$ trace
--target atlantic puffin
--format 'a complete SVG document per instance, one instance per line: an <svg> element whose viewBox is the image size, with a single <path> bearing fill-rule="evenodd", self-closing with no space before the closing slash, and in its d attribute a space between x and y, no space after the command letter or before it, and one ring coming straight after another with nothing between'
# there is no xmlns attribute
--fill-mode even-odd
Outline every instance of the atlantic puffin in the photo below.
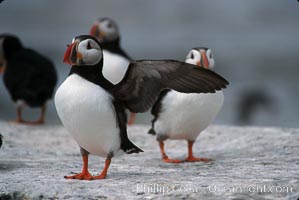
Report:
<svg viewBox="0 0 299 200"><path fill-rule="evenodd" d="M107 70L104 73L110 78L113 83L117 84L120 80L119 76L122 76L124 71L126 71L128 66L131 61L133 61L131 57L122 49L120 42L121 39L120 36L119 28L117 24L113 19L105 17L106 18L100 18L94 22L90 30L90 35L94 36L100 43L102 47L103 51L104 62L104 66L110 66L108 67L103 67ZM131 125L134 123L136 114L132 112L127 124ZM122 65L122 68L117 67Z"/></svg>
<svg viewBox="0 0 299 200"><path fill-rule="evenodd" d="M225 88L228 82L219 75L209 70L185 63L173 60L144 60L134 61L130 63L127 69L120 78L121 80L116 83L109 76L105 76L105 66L103 66L103 51L100 44L93 36L87 35L81 35L74 38L64 54L64 62L68 64L72 65L69 75L56 91L55 98L55 104L58 115L66 129L70 132L78 144L80 149L83 160L83 168L81 173L70 176L64 176L68 179L82 179L86 180L103 179L106 177L107 173L112 157L125 153L129 154L142 152L142 150L132 143L127 136L126 119L125 108L135 113L147 111L154 103L163 89L169 88L184 92L190 93L194 92L201 93L213 92ZM92 176L88 171L88 155L91 154L106 158L104 170L97 176Z"/></svg>
<svg viewBox="0 0 299 200"><path fill-rule="evenodd" d="M170 163L179 163L184 161L189 162L204 161L210 161L210 159L204 158L198 158L194 157L192 148L195 141L198 136L213 120L221 109L224 99L223 91L218 91L212 94L187 94L168 89L161 92L160 96L152 108L150 113L155 117L152 121L152 127L148 133L155 135L158 141L163 161ZM186 58L186 63L196 65L200 68L204 67L205 68L212 71L215 63L211 49L203 47L198 47L190 50ZM188 144L188 157L184 160L174 159L170 159L167 155L164 149L164 140L169 139L187 140Z"/></svg>
<svg viewBox="0 0 299 200"><path fill-rule="evenodd" d="M15 122L30 124L43 124L45 120L46 102L52 97L57 80L57 75L53 63L47 58L31 49L24 47L19 39L15 36L7 34L2 34L0 37L0 73L3 73L3 81L13 101L16 103L17 115ZM39 119L35 121L27 121L22 118L22 110L24 106L37 107L41 109L41 113Z"/></svg>

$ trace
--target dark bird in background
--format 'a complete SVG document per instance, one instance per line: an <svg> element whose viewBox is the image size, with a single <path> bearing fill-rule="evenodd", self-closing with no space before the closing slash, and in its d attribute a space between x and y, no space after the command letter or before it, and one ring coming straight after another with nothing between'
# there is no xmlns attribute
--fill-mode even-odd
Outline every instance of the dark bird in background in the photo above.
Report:
<svg viewBox="0 0 299 200"><path fill-rule="evenodd" d="M110 18L101 18L96 20L92 26L90 30L90 35L94 36L100 43L102 47L103 51L103 65L110 67L109 71L104 71L104 75L109 76L114 83L118 83L122 79L123 71L126 71L130 62L132 59L121 47L120 40L121 40L118 26L116 22ZM128 119L128 124L133 124L135 119L136 114L132 112L129 121ZM118 68L118 66L122 66L122 68Z"/></svg>
<svg viewBox="0 0 299 200"><path fill-rule="evenodd" d="M3 144L2 139L3 137L0 133L0 149L2 145Z"/></svg>
<svg viewBox="0 0 299 200"><path fill-rule="evenodd" d="M3 73L3 81L12 99L16 103L17 111L17 118L14 122L30 124L40 124L44 123L45 119L46 104L48 100L52 98L54 88L57 82L57 75L53 63L47 58L31 49L25 48L17 37L9 34L2 34L0 37L0 74ZM27 121L22 118L22 107L27 106L34 108L36 107L41 108L41 113L39 119L35 121Z"/></svg>
<svg viewBox="0 0 299 200"><path fill-rule="evenodd" d="M274 99L270 94L266 92L268 90L256 89L251 89L253 90L244 91L241 95L238 103L237 106L238 113L237 118L237 123L241 125L248 125L252 124L256 112L260 110L273 111L275 110Z"/></svg>
<svg viewBox="0 0 299 200"><path fill-rule="evenodd" d="M109 66L103 66L103 51L99 42L93 37L89 35L82 35L74 38L65 53L64 62L72 65L69 76L65 80L58 89L55 95L55 104L58 115L66 129L70 132L80 147L83 160L83 167L81 173L64 177L70 179L83 179L88 180L101 179L105 179L112 157L122 152L129 154L143 152L129 140L127 133L127 129L125 109L129 109L133 113L144 112L151 108L157 99L162 90L168 88L187 93L212 93L225 87L229 83L219 75L207 69L186 63L173 60L143 60L131 62L128 67L119 83L115 84L112 78L104 75L104 71L109 71ZM97 176L92 176L88 171L88 155L90 154L101 156L106 158L104 170Z"/></svg>

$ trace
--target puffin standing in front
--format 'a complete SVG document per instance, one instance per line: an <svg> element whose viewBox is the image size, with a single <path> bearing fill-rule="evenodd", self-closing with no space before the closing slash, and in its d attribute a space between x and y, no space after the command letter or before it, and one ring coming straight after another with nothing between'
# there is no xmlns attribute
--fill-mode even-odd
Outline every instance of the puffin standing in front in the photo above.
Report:
<svg viewBox="0 0 299 200"><path fill-rule="evenodd" d="M163 90L161 93L157 101L152 108L151 112L154 117L152 121L152 127L149 131L149 134L156 135L159 145L163 161L168 163L193 162L201 161L206 162L211 160L207 158L198 158L193 156L193 144L198 136L213 120L216 117L222 106L224 98L222 90L212 94L188 94L182 93L172 90ZM214 69L215 62L212 53L211 49L203 47L198 47L189 51L185 62L212 70ZM176 139L187 140L188 144L188 157L184 160L174 159L170 159L167 155L164 148L164 141L167 139Z"/></svg>
<svg viewBox="0 0 299 200"><path fill-rule="evenodd" d="M64 56L64 61L72 66L68 77L57 90L55 97L55 103L58 114L63 124L72 135L80 147L83 160L83 168L81 173L70 176L64 176L68 179L82 179L86 180L103 179L106 177L107 173L112 157L118 155L123 152L129 154L142 152L142 150L133 144L127 136L126 117L125 109L129 109L132 112L146 112L154 103L163 89L169 88L188 93L202 93L214 92L226 87L228 83L225 79L212 71L182 62L171 60L158 60L154 61L144 60L131 62L118 84L115 84L102 72L109 69L104 69L103 64L103 52L100 43L93 37L89 35L82 35L74 38L72 42L68 47ZM88 155L90 154L101 156L106 158L104 170L98 175L93 177L88 170Z"/></svg>
<svg viewBox="0 0 299 200"><path fill-rule="evenodd" d="M107 75L110 79L116 85L120 80L118 77L123 75L123 72L126 71L130 62L134 60L123 50L120 43L121 39L119 29L117 23L113 19L105 17L106 18L101 18L95 21L90 30L90 35L94 36L100 43L103 50L103 54L104 60L103 64L105 69L110 69L102 72ZM136 114L132 112L127 124L131 125L134 123Z"/></svg>
<svg viewBox="0 0 299 200"><path fill-rule="evenodd" d="M45 120L46 104L48 100L52 98L52 97L57 80L57 76L55 68L52 62L47 58L33 50L28 48L24 48L20 40L15 36L7 34L0 35L0 74L3 73L3 81L12 99L16 103L17 111L17 119L13 122L23 123L32 125L43 124ZM41 109L40 116L36 121L27 121L22 118L22 109L26 106L33 107L37 107Z"/></svg>

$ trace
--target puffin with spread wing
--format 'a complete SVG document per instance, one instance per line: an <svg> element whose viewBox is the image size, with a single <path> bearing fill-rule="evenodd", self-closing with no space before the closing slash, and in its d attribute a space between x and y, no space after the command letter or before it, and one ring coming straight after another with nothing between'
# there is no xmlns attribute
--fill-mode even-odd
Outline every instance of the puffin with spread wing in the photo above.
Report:
<svg viewBox="0 0 299 200"><path fill-rule="evenodd" d="M127 133L125 108L133 112L145 112L154 104L162 90L168 88L187 93L213 93L217 90L225 88L228 82L219 75L207 69L198 67L190 64L173 60L143 60L131 62L127 69L120 78L120 81L116 84L112 81L102 72L107 70L103 68L103 51L99 42L93 37L89 35L81 35L74 38L72 42L68 47L64 56L64 62L72 65L69 75L58 89L55 96L55 103L58 114L63 124L72 135L80 147L83 160L83 168L81 173L64 177L68 179L82 179L86 180L103 179L106 177L107 173L112 157L125 153L129 154L142 152L142 150L132 143L129 139ZM88 154L100 156L106 158L104 170L96 176L91 175L88 170Z"/></svg>

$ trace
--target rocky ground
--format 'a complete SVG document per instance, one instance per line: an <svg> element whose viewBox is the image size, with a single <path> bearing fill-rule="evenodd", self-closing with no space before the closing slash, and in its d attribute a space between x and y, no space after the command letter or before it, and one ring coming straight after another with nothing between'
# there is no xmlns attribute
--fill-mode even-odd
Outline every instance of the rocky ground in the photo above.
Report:
<svg viewBox="0 0 299 200"><path fill-rule="evenodd" d="M192 163L168 164L161 161L158 147L154 137L146 134L148 127L138 125L129 127L129 134L132 141L144 150L144 153L137 155L127 155L113 159L106 179L93 181L65 180L63 176L76 172L80 172L82 163L78 148L75 142L62 126L47 126L30 127L0 122L0 131L4 137L4 143L0 151L0 199L163 199L294 199L298 199L299 195L299 130L295 129L267 128L246 128L223 126L212 126L202 133L194 147L195 155L214 159L209 163ZM166 150L171 158L184 158L187 152L186 141L168 141L166 145ZM94 156L90 158L90 170L92 174L98 174L102 169L105 159Z"/></svg>

